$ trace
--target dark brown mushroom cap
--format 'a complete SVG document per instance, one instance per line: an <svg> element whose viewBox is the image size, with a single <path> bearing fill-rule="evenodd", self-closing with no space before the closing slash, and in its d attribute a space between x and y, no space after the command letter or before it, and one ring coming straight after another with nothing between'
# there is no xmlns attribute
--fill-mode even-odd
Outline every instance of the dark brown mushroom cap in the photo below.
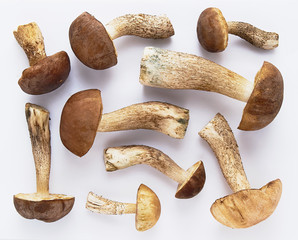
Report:
<svg viewBox="0 0 298 240"><path fill-rule="evenodd" d="M283 100L283 93L284 89L283 84L283 78L279 70L275 66L268 62L264 62L263 66L257 74L255 78L254 89L244 109L241 121L239 125L238 129L245 130L257 130L263 128L272 122L278 113L281 107Z"/></svg>
<svg viewBox="0 0 298 240"><path fill-rule="evenodd" d="M14 204L16 209L19 214L25 218L30 219L35 219L47 222L53 222L59 220L70 212L74 204L75 198L73 197L60 194L49 194L49 196L45 198L41 197L36 194L18 194L14 196Z"/></svg>
<svg viewBox="0 0 298 240"><path fill-rule="evenodd" d="M214 202L210 209L212 214L216 220L225 225L232 228L246 228L254 225L264 220L270 216L274 211L277 206L281 196L282 190L282 182L278 179L268 183L260 189L253 189L243 190L219 199Z"/></svg>
<svg viewBox="0 0 298 240"><path fill-rule="evenodd" d="M228 26L226 21L221 12L218 8L208 8L203 11L199 17L197 24L197 36L200 43L207 51L214 52L218 52L223 51L226 47L228 43Z"/></svg>
<svg viewBox="0 0 298 240"><path fill-rule="evenodd" d="M69 32L69 37L71 46L73 51L77 57L82 63L91 68L99 70L108 68L113 66L117 64L117 57L115 48L113 42L110 37L102 23L88 13L84 12L73 21L70 27Z"/></svg>
<svg viewBox="0 0 298 240"><path fill-rule="evenodd" d="M60 52L42 59L32 66L24 70L21 77L18 82L19 85L23 91L29 94L35 95L44 94L52 91L56 89L62 85L68 77L70 70L70 61L68 55L65 51L60 51Z"/></svg>
<svg viewBox="0 0 298 240"><path fill-rule="evenodd" d="M94 141L102 114L102 105L101 94L100 90L95 89L91 89L78 92L74 94L69 98L64 107L62 111L61 119L60 124L60 137L65 147L73 153L81 157L87 153L91 147Z"/></svg>
<svg viewBox="0 0 298 240"><path fill-rule="evenodd" d="M202 189L205 183L206 176L204 166L202 161L199 161L187 170L188 178L181 184L179 184L175 195L176 198L183 199L191 198L197 195Z"/></svg>

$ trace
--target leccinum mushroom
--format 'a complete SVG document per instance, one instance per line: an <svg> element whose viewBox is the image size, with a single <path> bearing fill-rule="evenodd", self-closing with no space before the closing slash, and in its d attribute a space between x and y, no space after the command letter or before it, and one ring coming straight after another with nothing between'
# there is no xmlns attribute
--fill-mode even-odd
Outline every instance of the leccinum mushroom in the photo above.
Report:
<svg viewBox="0 0 298 240"><path fill-rule="evenodd" d="M224 117L220 114L217 114L199 133L200 136L207 141L217 158L222 172L230 187L235 193L219 199L214 202L211 208L211 212L215 219L226 226L233 228L246 228L254 225L268 218L274 211L277 206L281 196L282 190L282 182L278 179L270 182L261 188L259 189L251 189L245 173L243 167L237 143L234 137L233 133Z"/></svg>
<svg viewBox="0 0 298 240"><path fill-rule="evenodd" d="M180 139L184 137L188 125L189 115L189 111L186 109L166 103L158 102L147 102L132 105L110 113L102 114L102 103L100 90L95 89L91 89L78 92L71 96L66 103L62 112L60 126L60 136L65 147L73 153L81 157L87 153L93 144L97 131L102 132L107 132L124 130L145 129L155 130L168 135L174 138Z"/></svg>
<svg viewBox="0 0 298 240"><path fill-rule="evenodd" d="M164 174L178 183L177 191L174 197L182 199L191 198L197 195L202 189L204 185L206 176L204 166L202 161L197 162L186 171L179 166L168 156L159 150L152 147L145 146L141 145L133 145L129 146L113 147L105 149L104 154L105 166L107 171L114 171L119 169L123 169L134 165L141 164L145 164L150 166L158 170Z"/></svg>
<svg viewBox="0 0 298 240"><path fill-rule="evenodd" d="M100 196L95 195L93 192L89 192L87 199L86 208L94 212L102 214L116 215L127 214L136 214L135 221L135 226L138 231L145 231L153 227L159 219L161 211L160 203L159 199L155 193L148 187L143 184L141 184L138 189L137 196L136 204L130 203L123 203L109 200Z"/></svg>
<svg viewBox="0 0 298 240"><path fill-rule="evenodd" d="M19 85L23 91L29 94L35 95L44 94L52 91L56 89L62 85L67 78L69 74L70 70L70 61L68 56L65 51L61 51L51 56L46 56L44 43L42 34L37 24L33 22L28 24L19 26L17 30L13 32L16 39L20 45L24 50L29 60L30 67L24 70L21 77L18 82Z"/></svg>
<svg viewBox="0 0 298 240"><path fill-rule="evenodd" d="M36 175L37 193L27 194L20 193L14 196L14 205L19 214L28 219L35 219L47 222L53 222L59 220L70 212L73 206L75 198L71 196L67 196L62 194L49 194L49 182L51 159L50 133L49 124L49 112L42 107L33 104L27 103L25 109L26 117L31 140L32 148L36 171Z"/></svg>
<svg viewBox="0 0 298 240"><path fill-rule="evenodd" d="M238 128L242 130L258 130L268 125L275 117L279 111L283 101L283 79L281 74L275 66L268 62L264 62L263 66L256 75L254 83L247 80L241 76L215 63L200 57L194 55L172 51L151 47L146 47L141 61L140 72L140 83L147 86L163 88L178 89L192 89L216 92L247 103L244 109L241 122Z"/></svg>
<svg viewBox="0 0 298 240"><path fill-rule="evenodd" d="M174 30L170 21L165 15L158 16L143 14L128 14L117 18L111 21L104 27L103 24L94 17L85 11L73 21L69 30L69 37L71 46L73 51L79 60L88 67L99 70L111 67L117 64L117 55L113 40L124 35L133 35L145 38L161 39L170 37L170 36L174 35Z"/></svg>
<svg viewBox="0 0 298 240"><path fill-rule="evenodd" d="M233 34L238 36L244 39L256 47L264 49L269 50L273 49L277 47L279 43L279 36L277 33L264 31L257 28L248 23L231 21L233 22L227 22L221 12L218 8L206 8L201 14L198 20L197 25L197 33L198 39L200 43L207 51L214 52L218 52L222 51L227 47L228 41L228 33Z"/></svg>

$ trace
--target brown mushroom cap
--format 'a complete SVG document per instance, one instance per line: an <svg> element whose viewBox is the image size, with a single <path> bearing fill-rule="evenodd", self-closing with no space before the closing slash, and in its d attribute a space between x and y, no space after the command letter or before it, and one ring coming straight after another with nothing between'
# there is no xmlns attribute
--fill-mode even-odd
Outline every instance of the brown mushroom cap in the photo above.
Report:
<svg viewBox="0 0 298 240"><path fill-rule="evenodd" d="M94 17L88 13L84 12L73 21L70 27L69 32L69 37L71 46L73 51L77 57L82 63L91 68L99 70L108 68L113 66L117 64L117 56L115 48L113 42L110 37L102 23Z"/></svg>
<svg viewBox="0 0 298 240"><path fill-rule="evenodd" d="M23 194L19 193L21 194L14 195L14 204L16 209L19 214L25 218L30 219L34 219L41 220L47 222L53 222L59 220L70 212L74 204L75 198L73 197L60 194L50 194L46 197L36 194Z"/></svg>
<svg viewBox="0 0 298 240"><path fill-rule="evenodd" d="M264 62L263 66L257 74L255 78L254 89L244 109L241 121L239 125L238 129L245 130L257 130L262 128L270 124L278 113L281 107L283 100L283 93L284 89L283 84L283 78L279 70L275 66L268 62Z"/></svg>
<svg viewBox="0 0 298 240"><path fill-rule="evenodd" d="M254 189L242 190L235 193L219 199L214 202L210 209L212 214L216 220L225 225L232 228L246 228L254 225L264 220L270 216L274 211L277 206L281 196L282 190L282 182L278 179L268 183L260 189Z"/></svg>
<svg viewBox="0 0 298 240"><path fill-rule="evenodd" d="M198 20L197 25L197 33L198 39L201 44L207 51L214 52L218 52L223 51L227 47L228 41L228 26L226 21L221 12L218 8L206 8L201 14Z"/></svg>
<svg viewBox="0 0 298 240"><path fill-rule="evenodd" d="M178 198L182 199L191 198L197 195L202 189L204 185L206 177L205 172L204 166L202 161L199 161L187 170L188 178L181 184L179 184L176 192L175 197Z"/></svg>
<svg viewBox="0 0 298 240"><path fill-rule="evenodd" d="M98 126L102 115L102 105L101 94L100 90L95 89L91 89L78 92L74 94L69 98L64 107L62 111L61 119L60 124L60 137L65 147L73 153L81 157L87 153L91 147L94 141L97 131Z"/></svg>
<svg viewBox="0 0 298 240"><path fill-rule="evenodd" d="M68 77L70 70L70 61L68 55L65 51L61 51L53 55L43 58L34 65L24 70L21 77L18 82L19 85L23 91L29 94L36 95L47 93L52 91L56 89L62 85Z"/></svg>
<svg viewBox="0 0 298 240"><path fill-rule="evenodd" d="M136 229L139 231L145 231L151 228L155 225L159 218L160 217L161 209L159 198L157 196L152 190L142 183L139 188L137 193L136 212Z"/></svg>

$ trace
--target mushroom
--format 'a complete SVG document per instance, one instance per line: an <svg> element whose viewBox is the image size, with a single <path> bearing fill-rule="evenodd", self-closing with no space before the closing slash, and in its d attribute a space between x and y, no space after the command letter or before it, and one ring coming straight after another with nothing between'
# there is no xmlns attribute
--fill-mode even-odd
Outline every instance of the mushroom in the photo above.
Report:
<svg viewBox="0 0 298 240"><path fill-rule="evenodd" d="M90 191L87 198L86 208L94 212L102 214L114 215L131 214L136 214L135 221L135 226L138 231L145 231L153 227L156 223L160 217L161 209L159 198L157 196L150 188L143 184L138 187L136 204L132 203L123 203L110 200L97 195Z"/></svg>
<svg viewBox="0 0 298 240"><path fill-rule="evenodd" d="M242 163L237 143L232 131L224 117L219 113L198 133L209 144L216 156L223 174L228 184L234 193L219 199L215 201L211 207L211 212L215 219L226 226L233 228L246 228L254 225L266 219L273 213L277 206L281 196L282 190L282 185L281 180L277 179L268 183L259 189L251 189L250 185L245 174Z"/></svg>
<svg viewBox="0 0 298 240"><path fill-rule="evenodd" d="M161 39L170 37L170 36L174 35L174 29L169 19L164 15L159 16L143 14L128 14L114 19L105 26L93 16L87 12L84 12L73 21L69 30L69 37L71 46L73 51L79 60L85 65L91 68L99 70L105 69L113 66L117 64L117 55L113 40L124 35L133 35L145 38Z"/></svg>
<svg viewBox="0 0 298 240"><path fill-rule="evenodd" d="M61 51L51 56L46 56L44 43L42 34L38 25L34 22L24 25L20 25L17 30L13 32L16 39L25 52L27 56L29 61L30 67L24 70L21 77L18 82L19 85L23 91L29 94L35 95L44 94L52 91L56 89L62 85L67 78L69 74L70 70L70 61L68 55L65 51Z"/></svg>
<svg viewBox="0 0 298 240"><path fill-rule="evenodd" d="M49 182L51 159L50 133L49 124L49 112L43 107L29 103L27 103L25 107L26 118L30 135L34 160L35 163L37 191L36 193L27 194L21 193L14 195L13 199L15 208L20 215L28 219L35 219L47 222L53 222L59 220L70 212L73 206L75 199L74 197L61 194L49 194Z"/></svg>
<svg viewBox="0 0 298 240"><path fill-rule="evenodd" d="M130 146L112 147L105 149L104 153L104 157L105 165L107 171L115 171L119 169L123 169L137 164L146 164L158 170L164 174L178 183L177 191L176 192L175 197L180 199L184 199L191 198L197 195L202 189L204 185L206 176L204 166L202 161L197 162L193 165L186 171L179 166L168 156L159 150L152 147L141 145L132 145Z"/></svg>
<svg viewBox="0 0 298 240"><path fill-rule="evenodd" d="M81 157L87 153L93 144L97 131L102 132L107 132L124 130L145 129L155 130L171 136L171 137L180 139L184 137L188 125L189 115L189 111L186 109L166 103L160 102L147 102L132 105L110 113L102 114L102 103L100 90L94 89L90 89L75 93L69 98L64 107L62 112L60 126L60 137L65 147L73 153Z"/></svg>
<svg viewBox="0 0 298 240"><path fill-rule="evenodd" d="M263 66L256 75L254 83L247 80L241 76L215 63L200 57L194 55L167 50L151 47L146 47L141 61L140 72L140 82L144 85L152 87L176 89L192 89L216 92L247 103L244 109L241 122L238 128L242 130L258 130L268 125L275 117L279 111L283 101L283 79L281 74L275 66L268 62L264 62Z"/></svg>
<svg viewBox="0 0 298 240"><path fill-rule="evenodd" d="M259 29L250 24L242 22L234 22L236 21L226 22L226 21L221 11L217 8L211 7L213 8L208 8L203 11L200 16L197 23L197 36L200 43L207 51L212 52L219 52L223 51L227 47L228 41L228 33L236 35L244 39L256 47L264 49L269 50L273 49L277 47L279 43L279 35L274 32L267 32Z"/></svg>

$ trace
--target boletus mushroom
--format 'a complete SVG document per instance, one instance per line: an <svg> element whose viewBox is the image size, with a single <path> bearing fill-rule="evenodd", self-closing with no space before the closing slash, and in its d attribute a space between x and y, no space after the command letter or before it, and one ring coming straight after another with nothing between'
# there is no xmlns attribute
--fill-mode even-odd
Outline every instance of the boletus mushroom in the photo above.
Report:
<svg viewBox="0 0 298 240"><path fill-rule="evenodd" d="M75 93L69 98L64 107L62 112L60 126L60 135L62 142L66 148L76 155L81 157L87 153L93 144L97 131L102 132L107 132L124 130L145 129L155 130L168 135L174 138L180 139L184 137L188 125L189 115L189 111L186 109L166 103L160 102L147 102L132 105L110 113L102 114L102 103L100 90L94 89L90 89Z"/></svg>
<svg viewBox="0 0 298 240"><path fill-rule="evenodd" d="M212 52L219 52L223 51L227 47L228 41L228 33L238 36L243 39L247 41L253 45L259 48L270 50L278 47L279 41L279 35L274 32L267 32L257 28L250 24L242 22L230 21L226 21L221 11L217 8L212 7L204 10L200 15L197 24L197 36L200 43L207 51Z"/></svg>
<svg viewBox="0 0 298 240"><path fill-rule="evenodd" d="M145 164L150 166L158 170L164 174L178 183L177 191L176 192L175 197L180 199L184 199L191 198L197 195L202 189L204 185L206 177L204 166L202 161L197 162L186 171L179 166L168 156L159 150L152 147L141 145L132 145L130 146L112 147L105 149L104 153L104 157L105 165L107 171L113 171L126 168L134 165L141 164Z"/></svg>
<svg viewBox="0 0 298 240"><path fill-rule="evenodd" d="M36 193L27 194L21 193L14 195L13 199L15 208L20 215L28 219L35 219L47 222L53 222L59 220L70 212L73 206L75 199L74 197L61 194L49 194L49 182L51 159L50 133L49 124L49 112L44 108L40 106L28 103L27 103L25 107L26 118L30 135L34 160L35 163L37 191Z"/></svg>
<svg viewBox="0 0 298 240"><path fill-rule="evenodd" d="M161 39L170 37L170 36L174 35L174 29L169 19L164 15L159 16L143 14L129 14L115 18L105 26L93 16L87 12L84 12L73 21L69 30L69 37L71 46L73 51L79 60L85 65L91 68L98 70L109 68L117 64L117 53L114 45L113 40L124 35L133 35L145 38Z"/></svg>
<svg viewBox="0 0 298 240"><path fill-rule="evenodd" d="M138 189L136 203L123 203L110 200L97 195L90 191L87 198L86 208L94 212L102 214L114 215L131 214L136 214L135 219L135 226L138 231L145 231L153 227L156 223L160 217L161 209L159 198L157 196L150 188L143 184L141 184Z"/></svg>
<svg viewBox="0 0 298 240"><path fill-rule="evenodd" d="M192 89L216 92L247 103L243 111L242 119L238 128L242 130L257 130L263 128L273 121L280 109L283 101L283 79L279 70L269 62L265 62L256 75L254 83L235 73L211 61L205 59L201 57L190 54L161 49L152 47L146 47L141 61L140 72L140 83L147 86L153 87L175 89Z"/></svg>
<svg viewBox="0 0 298 240"><path fill-rule="evenodd" d="M215 219L226 226L233 228L246 228L255 225L269 217L273 213L277 206L281 196L282 190L282 185L281 180L277 179L268 183L259 189L251 189L250 185L247 179L242 163L237 143L232 131L224 117L218 113L198 134L209 144L216 156L223 174L228 184L234 193L219 199L215 201L211 207L211 212Z"/></svg>
<svg viewBox="0 0 298 240"><path fill-rule="evenodd" d="M51 56L46 56L44 42L42 34L38 25L34 22L24 25L20 25L17 30L13 32L16 39L25 52L29 60L30 67L24 70L21 77L18 82L19 85L23 91L29 94L36 95L44 94L52 91L56 89L62 85L68 77L70 70L70 61L68 55L65 51L61 51Z"/></svg>

